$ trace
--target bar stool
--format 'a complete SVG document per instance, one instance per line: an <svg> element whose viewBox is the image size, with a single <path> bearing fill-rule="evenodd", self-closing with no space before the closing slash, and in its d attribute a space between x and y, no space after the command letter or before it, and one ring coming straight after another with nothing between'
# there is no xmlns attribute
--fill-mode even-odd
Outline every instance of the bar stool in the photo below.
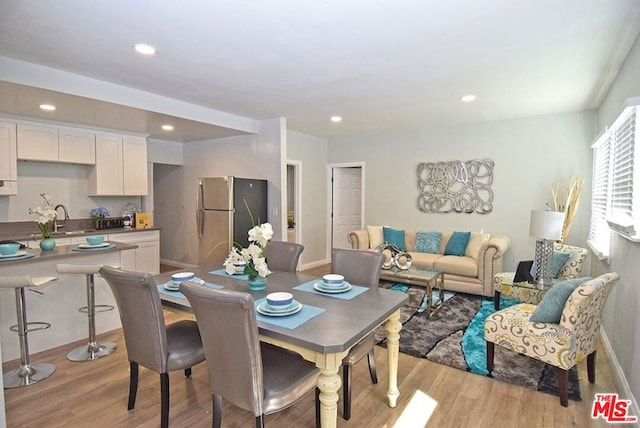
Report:
<svg viewBox="0 0 640 428"><path fill-rule="evenodd" d="M114 310L114 306L110 305L95 305L95 289L94 285L95 279L94 275L98 272L102 265L86 265L58 264L57 269L59 273L68 274L81 274L86 276L87 302L86 306L79 308L79 312L86 312L88 317L88 344L74 349L67 354L67 359L78 362L85 361L91 361L108 355L116 350L117 345L111 342L96 342L95 315L97 313Z"/></svg>
<svg viewBox="0 0 640 428"><path fill-rule="evenodd" d="M18 332L21 358L21 363L18 368L4 373L3 378L5 388L14 388L26 386L34 384L50 376L55 370L55 365L44 363L31 364L29 360L29 353L27 336L28 332L33 331L46 329L52 326L48 323L42 322L27 322L24 287L37 287L59 279L52 277L10 276L5 277L0 277L0 288L14 288L15 292L17 325L11 326L10 330ZM32 329L28 326L34 326Z"/></svg>

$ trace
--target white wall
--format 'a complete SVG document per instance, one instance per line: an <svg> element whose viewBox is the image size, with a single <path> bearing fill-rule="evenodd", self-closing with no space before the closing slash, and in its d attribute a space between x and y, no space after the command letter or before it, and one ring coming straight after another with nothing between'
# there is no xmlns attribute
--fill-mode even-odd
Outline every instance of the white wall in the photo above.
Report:
<svg viewBox="0 0 640 428"><path fill-rule="evenodd" d="M534 209L544 209L546 203L551 201L551 185L574 174L586 178L578 215L566 243L584 247L588 229L590 196L591 152L589 148L595 132L595 113L591 111L543 116L519 119L453 126L416 128L357 138L330 140L328 148L328 163L337 163L364 161L366 165L364 223L374 225L384 225L412 230L437 230L441 231L466 230L508 235L511 240L511 246L505 257L504 270L514 270L518 260L533 257L535 240L528 236L530 211ZM427 214L418 210L417 165L422 162L430 162L491 158L495 163L493 188L493 211L488 214Z"/></svg>
<svg viewBox="0 0 640 428"><path fill-rule="evenodd" d="M640 359L640 304L640 243L633 243L612 232L610 259L610 264L594 261L593 275L609 271L617 272L620 276L620 280L614 288L607 302L604 314L603 324L606 334L637 403L640 398L640 367L637 363ZM622 110L625 99L629 97L640 96L640 38L634 45L598 111L598 129L602 130L613 122Z"/></svg>
<svg viewBox="0 0 640 428"><path fill-rule="evenodd" d="M327 224L326 211L327 190L326 186L327 140L289 130L287 134L287 159L300 161L301 175L302 212L295 215L300 216L301 234L301 243L306 247L300 259L300 268L304 269L314 265L328 262L326 255L327 240L326 232Z"/></svg>

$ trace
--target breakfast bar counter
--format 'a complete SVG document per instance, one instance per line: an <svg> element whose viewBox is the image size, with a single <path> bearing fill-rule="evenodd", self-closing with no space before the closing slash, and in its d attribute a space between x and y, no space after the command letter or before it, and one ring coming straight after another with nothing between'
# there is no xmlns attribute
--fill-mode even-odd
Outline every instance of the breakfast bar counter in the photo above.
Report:
<svg viewBox="0 0 640 428"><path fill-rule="evenodd" d="M19 251L20 258L13 258L5 256L0 258L0 276L56 276L59 280L40 287L26 289L26 312L28 321L40 321L50 323L51 327L45 330L29 332L29 348L31 354L87 338L87 315L77 309L86 305L86 279L84 275L64 275L57 272L57 263L78 264L98 264L118 267L122 265L122 251L136 249L137 245L111 242L103 248L82 248L82 243L56 246L52 251L43 251L39 249L24 249ZM13 289L0 289L0 328L2 361L6 362L20 357L19 343L17 334L9 330L10 326L16 323L16 311L15 294ZM120 327L119 314L112 294L106 282L96 276L95 287L96 304L114 305L115 310L96 314L96 332L100 333L112 330Z"/></svg>

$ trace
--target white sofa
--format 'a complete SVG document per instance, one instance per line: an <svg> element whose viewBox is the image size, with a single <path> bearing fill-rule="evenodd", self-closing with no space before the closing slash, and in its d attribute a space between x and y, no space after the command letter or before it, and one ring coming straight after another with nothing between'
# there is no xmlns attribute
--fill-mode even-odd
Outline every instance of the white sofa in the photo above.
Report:
<svg viewBox="0 0 640 428"><path fill-rule="evenodd" d="M439 254L424 253L414 251L418 232L405 230L405 250L412 256L412 266L435 268L444 271L444 283L446 289L456 291L485 296L493 296L493 279L495 274L503 271L503 256L510 244L509 238L504 235L492 235L481 233L472 233L464 256L444 255L446 245L453 232L442 232L442 240L440 245ZM369 227L368 229L352 231L347 235L353 249L374 250L379 243L374 239L370 239L369 228L373 231L375 227Z"/></svg>

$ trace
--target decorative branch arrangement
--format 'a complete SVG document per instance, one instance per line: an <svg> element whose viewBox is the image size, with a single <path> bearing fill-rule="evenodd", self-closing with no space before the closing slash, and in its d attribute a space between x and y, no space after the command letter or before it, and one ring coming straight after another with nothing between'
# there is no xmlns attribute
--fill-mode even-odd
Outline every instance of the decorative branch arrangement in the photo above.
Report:
<svg viewBox="0 0 640 428"><path fill-rule="evenodd" d="M568 235L576 216L579 204L582 188L584 184L584 179L577 176L572 176L565 181L558 183L554 188L552 185L553 210L565 213L562 235L560 241L561 243L565 241Z"/></svg>
<svg viewBox="0 0 640 428"><path fill-rule="evenodd" d="M486 214L492 211L493 192L491 188L493 180L493 173L494 161L489 159L457 161L430 163L420 163L417 168L418 185L419 191L418 206L421 211L428 213L449 213L449 212Z"/></svg>

